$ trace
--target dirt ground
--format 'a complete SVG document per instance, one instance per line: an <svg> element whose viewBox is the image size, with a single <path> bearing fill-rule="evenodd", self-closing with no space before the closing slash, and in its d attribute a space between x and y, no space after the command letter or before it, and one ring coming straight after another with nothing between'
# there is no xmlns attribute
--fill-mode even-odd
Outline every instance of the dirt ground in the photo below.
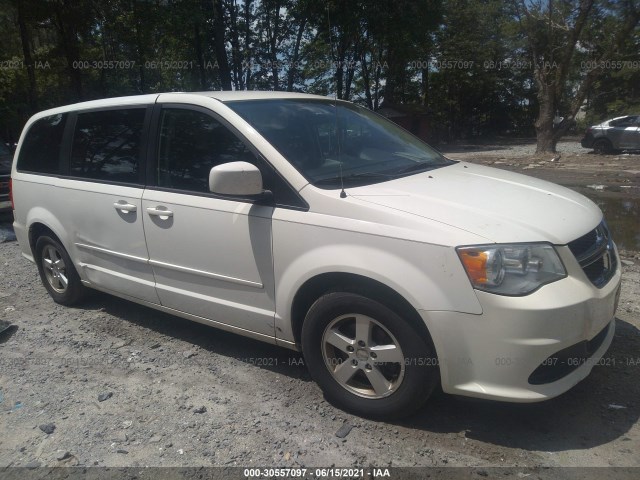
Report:
<svg viewBox="0 0 640 480"><path fill-rule="evenodd" d="M530 154L531 145L461 146L447 149L449 157L485 164L551 180L581 191L611 207L611 215L622 218L612 230L623 238L623 286L614 341L602 365L596 366L589 377L563 396L540 404L506 404L438 394L417 415L397 423L375 422L348 415L327 403L307 372L300 354L196 324L112 297L97 293L81 308L58 307L41 287L35 266L21 256L17 243L8 237L6 221L0 245L0 318L15 325L0 337L0 466L334 466L432 466L513 467L596 466L640 467L640 431L640 267L638 205L640 197L640 155L599 156L582 152L572 141L560 144L561 155L541 159ZM354 427L344 439L335 433L346 422Z"/></svg>

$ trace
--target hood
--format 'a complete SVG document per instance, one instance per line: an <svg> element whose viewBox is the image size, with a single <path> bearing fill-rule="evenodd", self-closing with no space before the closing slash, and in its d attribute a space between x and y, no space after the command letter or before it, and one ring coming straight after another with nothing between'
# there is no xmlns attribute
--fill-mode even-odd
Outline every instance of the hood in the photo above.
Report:
<svg viewBox="0 0 640 480"><path fill-rule="evenodd" d="M445 224L486 238L488 242L498 243L547 241L556 244L566 244L593 229L602 220L602 212L592 201L573 191L555 184L524 175L463 162L450 166L377 184L347 189L347 194L355 199Z"/></svg>

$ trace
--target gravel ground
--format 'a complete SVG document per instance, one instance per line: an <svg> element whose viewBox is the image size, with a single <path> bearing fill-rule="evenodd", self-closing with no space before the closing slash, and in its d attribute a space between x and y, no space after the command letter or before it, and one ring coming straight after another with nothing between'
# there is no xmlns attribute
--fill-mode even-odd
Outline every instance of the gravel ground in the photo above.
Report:
<svg viewBox="0 0 640 480"><path fill-rule="evenodd" d="M495 143L488 143L483 145L460 143L453 145L442 146L442 151L446 152L459 153L470 152L479 153L483 156L516 158L521 157L534 156L536 147L534 140L515 144ZM562 154L575 154L579 155L588 153L590 151L584 149L575 139L558 142L557 147L557 151Z"/></svg>
<svg viewBox="0 0 640 480"><path fill-rule="evenodd" d="M639 467L640 431L637 420L640 415L640 253L634 249L623 251L623 289L617 317L617 332L608 355L586 380L561 397L540 404L506 404L438 394L417 415L398 423L375 422L348 415L327 403L307 372L300 354L196 324L96 292L82 308L58 307L41 287L35 266L22 257L6 223L0 229L0 317L14 325L0 337L0 466L333 466L434 466L513 467L517 472L528 467L558 466ZM521 171L532 160L522 153L505 162L511 147L497 155L479 151L450 153L454 157ZM605 159L606 167L598 166L599 160L586 154L584 164L613 178L621 170L613 157ZM523 172L544 177L548 171L558 173L572 163L563 161ZM353 427L343 439L335 434L345 423ZM630 195L622 190L615 195Z"/></svg>
<svg viewBox="0 0 640 480"><path fill-rule="evenodd" d="M611 198L640 199L640 152L626 152L610 155L597 155L592 151L582 148L576 139L568 141L560 142L557 147L558 152L554 154L535 155L535 142L499 146L491 144L479 145L456 145L442 148L443 152L450 158L516 171L554 182L577 190L590 196L596 193L599 197Z"/></svg>

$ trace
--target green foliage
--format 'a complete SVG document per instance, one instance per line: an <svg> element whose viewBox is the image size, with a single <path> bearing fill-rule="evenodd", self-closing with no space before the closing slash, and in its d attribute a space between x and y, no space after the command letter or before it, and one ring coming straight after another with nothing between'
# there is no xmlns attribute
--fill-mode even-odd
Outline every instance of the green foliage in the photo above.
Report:
<svg viewBox="0 0 640 480"><path fill-rule="evenodd" d="M462 138L509 134L530 134L539 104L539 88L534 77L533 57L548 62L558 57L557 45L566 42L577 12L575 0L556 0L552 18L554 29L550 30L545 8L549 2L538 1L458 0L351 0L17 0L0 0L0 137L15 140L27 118L36 111L68 103L103 97L167 91L215 90L231 84L234 89L273 89L309 92L352 100L376 110L386 106L416 119L428 119L431 140L451 141ZM562 112L570 108L572 99L585 74L580 66L602 53L624 19L628 2L600 0L595 3L554 107ZM587 121L640 110L640 67L606 71L592 85L587 96ZM638 35L631 35L616 58L639 61ZM524 4L532 11L523 24L519 19L519 7Z"/></svg>

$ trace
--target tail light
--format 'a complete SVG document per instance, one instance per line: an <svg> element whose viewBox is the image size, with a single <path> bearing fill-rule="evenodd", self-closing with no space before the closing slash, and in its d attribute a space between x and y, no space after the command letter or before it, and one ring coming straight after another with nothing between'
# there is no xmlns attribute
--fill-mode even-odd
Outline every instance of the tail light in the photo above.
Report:
<svg viewBox="0 0 640 480"><path fill-rule="evenodd" d="M9 182L9 197L11 204L12 211L13 210L15 210L13 197L12 188L12 180L10 177Z"/></svg>

